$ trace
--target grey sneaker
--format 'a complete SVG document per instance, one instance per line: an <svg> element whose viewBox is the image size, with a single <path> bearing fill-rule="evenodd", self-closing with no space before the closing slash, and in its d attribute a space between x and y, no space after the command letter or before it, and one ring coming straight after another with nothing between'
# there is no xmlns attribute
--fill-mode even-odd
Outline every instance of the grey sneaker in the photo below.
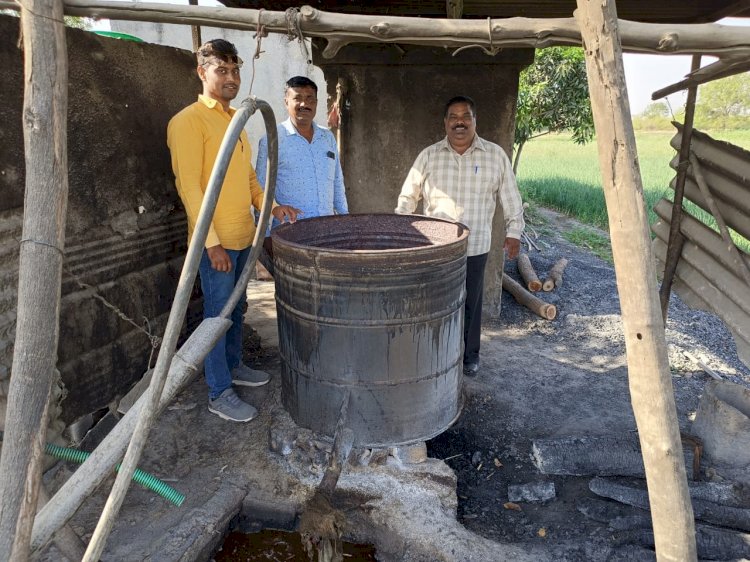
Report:
<svg viewBox="0 0 750 562"><path fill-rule="evenodd" d="M223 419L231 421L242 422L246 422L252 420L258 413L256 409L251 405L241 400L233 389L229 388L224 391L215 399L209 399L209 411L216 414Z"/></svg>
<svg viewBox="0 0 750 562"><path fill-rule="evenodd" d="M255 387L264 385L268 383L270 379L270 375L263 371L252 369L241 362L240 364L231 371L232 382L237 385L242 386L248 386Z"/></svg>

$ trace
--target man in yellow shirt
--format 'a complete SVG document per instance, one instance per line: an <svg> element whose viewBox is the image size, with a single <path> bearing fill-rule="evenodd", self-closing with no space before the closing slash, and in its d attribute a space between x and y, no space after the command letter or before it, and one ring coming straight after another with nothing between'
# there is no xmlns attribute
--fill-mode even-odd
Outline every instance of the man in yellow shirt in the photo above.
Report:
<svg viewBox="0 0 750 562"><path fill-rule="evenodd" d="M188 236L192 237L205 190L223 138L235 110L228 105L239 93L241 60L234 45L224 40L217 39L206 42L197 52L197 71L204 90L196 102L177 113L168 123L167 137L177 189L188 216ZM263 192L251 164L250 143L244 130L233 152L206 242L199 271L204 298L204 318L217 317L225 305L248 258L255 228L250 206L260 209L263 202ZM209 387L209 410L225 419L241 422L249 421L257 415L255 408L240 399L232 387L232 383L245 386L261 386L269 381L268 373L250 368L242 363L242 323L244 302L240 302L232 313L232 327L205 359L204 367L206 381ZM296 220L297 210L289 206L274 206L273 214L280 222Z"/></svg>

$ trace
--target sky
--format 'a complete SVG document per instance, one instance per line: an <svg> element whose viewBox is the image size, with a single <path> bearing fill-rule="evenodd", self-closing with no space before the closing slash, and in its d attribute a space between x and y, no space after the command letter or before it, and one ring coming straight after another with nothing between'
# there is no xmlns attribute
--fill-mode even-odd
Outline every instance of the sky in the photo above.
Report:
<svg viewBox="0 0 750 562"><path fill-rule="evenodd" d="M632 116L641 113L651 101L651 94L655 91L680 81L690 72L691 56L681 55L657 55L629 54L625 53L624 58L625 73ZM666 97L675 115L684 103L686 94L684 91ZM726 25L750 26L750 19L726 18L717 22ZM199 6L220 6L221 4L215 0L199 0ZM95 29L109 29L109 20L102 20L95 23ZM188 0L148 0L154 2L161 2L179 4L188 4ZM706 66L715 59L708 57L703 57L702 66Z"/></svg>
<svg viewBox="0 0 750 562"><path fill-rule="evenodd" d="M661 55L624 54L624 61L627 86L632 116L640 113L651 101L652 92L680 81L689 73L691 64L691 56L678 55L674 56ZM685 103L686 91L667 96L674 113ZM726 18L717 22L724 25L750 26L750 21L739 18ZM703 57L701 65L706 66L717 59L710 57Z"/></svg>

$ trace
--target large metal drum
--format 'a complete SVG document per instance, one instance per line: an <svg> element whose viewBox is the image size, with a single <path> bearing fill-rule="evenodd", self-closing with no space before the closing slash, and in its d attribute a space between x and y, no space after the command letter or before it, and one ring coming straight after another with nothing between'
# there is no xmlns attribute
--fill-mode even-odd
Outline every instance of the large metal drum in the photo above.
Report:
<svg viewBox="0 0 750 562"><path fill-rule="evenodd" d="M456 420L461 409L463 317L468 229L460 224L428 217L408 215L375 214L330 216L305 220L275 228L273 238L279 340L282 368L282 395L284 406L298 425L332 437L348 389L350 397L346 425L354 431L355 445L371 447L395 446L426 440L444 431Z"/></svg>

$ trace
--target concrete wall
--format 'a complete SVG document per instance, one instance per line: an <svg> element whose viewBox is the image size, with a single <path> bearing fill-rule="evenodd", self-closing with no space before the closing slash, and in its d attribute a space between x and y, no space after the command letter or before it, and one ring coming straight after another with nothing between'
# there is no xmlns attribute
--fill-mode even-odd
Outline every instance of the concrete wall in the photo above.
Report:
<svg viewBox="0 0 750 562"><path fill-rule="evenodd" d="M70 191L65 246L66 268L140 324L146 316L154 333L162 333L186 247L186 222L175 190L166 141L166 124L172 115L193 101L200 88L191 55L183 50L106 38L70 28L67 34L70 63L68 137ZM63 425L105 406L126 392L145 370L151 347L147 337L92 297L92 291L81 288L69 275L64 275L58 364L66 397L53 413L53 437ZM0 65L3 69L3 86L0 90L0 289L0 426L3 422L14 338L18 255L18 241L21 237L24 184L24 153L22 131L23 63L21 51L17 47L19 19L0 15ZM198 301L189 314L193 321L201 306Z"/></svg>
<svg viewBox="0 0 750 562"><path fill-rule="evenodd" d="M286 36L278 34L270 34L262 40L262 54L255 62L255 77L252 87L252 94L270 104L279 123L287 118L287 112L283 103L285 82L292 76L301 75L309 77L318 84L320 104L316 121L326 127L326 88L322 70L308 63L303 55L299 41L289 41ZM151 43L172 46L192 51L192 38L190 26L144 22L111 21L112 30L131 34ZM238 49L240 56L245 62L242 71L242 84L238 101L248 95L253 73L253 58L256 48L256 42L251 32L205 27L201 27L201 37L203 42L216 38L222 38L233 43ZM265 133L262 118L258 114L250 119L246 128L253 147L253 154L256 154L258 141ZM308 53L311 44L307 41Z"/></svg>
<svg viewBox="0 0 750 562"><path fill-rule="evenodd" d="M468 95L477 102L477 131L479 135L502 146L508 154L512 155L519 71L533 61L533 50L506 50L492 58L478 49L465 50L455 56L443 49L384 44L347 46L330 61L317 56L315 62L321 66L328 84L329 95L335 96L336 83L341 80L346 90L342 121L342 158L350 212L393 212L401 186L415 158L422 149L444 137L443 112L446 101L456 95ZM499 211L493 224L493 243L485 277L485 312L497 317L500 310L502 254L505 227ZM322 53L322 41L314 53Z"/></svg>

